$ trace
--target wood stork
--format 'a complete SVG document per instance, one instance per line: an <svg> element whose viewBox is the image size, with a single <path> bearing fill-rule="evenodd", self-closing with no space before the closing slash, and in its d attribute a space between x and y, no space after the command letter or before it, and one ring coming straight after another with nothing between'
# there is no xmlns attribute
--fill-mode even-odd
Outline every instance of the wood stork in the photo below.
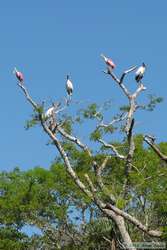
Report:
<svg viewBox="0 0 167 250"><path fill-rule="evenodd" d="M23 73L19 72L15 67L13 72L21 84L22 82L23 84L24 78Z"/></svg>
<svg viewBox="0 0 167 250"><path fill-rule="evenodd" d="M142 63L142 64L137 70L135 73L135 80L138 82L140 82L144 75L146 68L146 67L145 63Z"/></svg>
<svg viewBox="0 0 167 250"><path fill-rule="evenodd" d="M101 54L101 56L104 60L107 65L108 66L112 69L114 69L116 66L113 61L109 58L108 58L103 54Z"/></svg>
<svg viewBox="0 0 167 250"><path fill-rule="evenodd" d="M73 86L72 82L69 78L69 75L67 75L66 88L68 95L71 96L73 92Z"/></svg>
<svg viewBox="0 0 167 250"><path fill-rule="evenodd" d="M55 107L53 106L49 108L45 113L45 117L48 118L49 118L53 115Z"/></svg>

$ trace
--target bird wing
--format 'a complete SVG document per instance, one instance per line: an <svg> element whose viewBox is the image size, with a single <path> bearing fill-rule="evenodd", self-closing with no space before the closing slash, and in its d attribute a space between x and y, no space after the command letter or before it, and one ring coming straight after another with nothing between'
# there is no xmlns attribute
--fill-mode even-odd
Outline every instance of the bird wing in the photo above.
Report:
<svg viewBox="0 0 167 250"><path fill-rule="evenodd" d="M45 116L49 117L50 116L51 116L54 109L54 107L49 108L45 113Z"/></svg>
<svg viewBox="0 0 167 250"><path fill-rule="evenodd" d="M115 66L114 62L110 59L108 59L107 62L107 64L113 68L115 68Z"/></svg>
<svg viewBox="0 0 167 250"><path fill-rule="evenodd" d="M137 75L141 74L141 67L139 67L135 73Z"/></svg>
<svg viewBox="0 0 167 250"><path fill-rule="evenodd" d="M145 71L145 68L142 66L140 66L137 70L135 74L138 75L142 74L143 75Z"/></svg>
<svg viewBox="0 0 167 250"><path fill-rule="evenodd" d="M72 83L68 78L66 86L68 92L68 90L74 91L73 90L73 84Z"/></svg>

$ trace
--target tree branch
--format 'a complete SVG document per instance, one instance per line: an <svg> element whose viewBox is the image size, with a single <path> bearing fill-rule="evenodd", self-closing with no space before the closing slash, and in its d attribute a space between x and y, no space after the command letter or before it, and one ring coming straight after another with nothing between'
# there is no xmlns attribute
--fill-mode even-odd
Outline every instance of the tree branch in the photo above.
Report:
<svg viewBox="0 0 167 250"><path fill-rule="evenodd" d="M22 90L23 91L25 96L28 101L33 107L36 111L38 108L38 104L35 102L33 100L29 94L26 88L23 84L24 83L20 83L19 81L18 85Z"/></svg>
<svg viewBox="0 0 167 250"><path fill-rule="evenodd" d="M57 129L60 133L62 136L78 145L79 147L89 154L90 158L92 155L92 154L88 147L79 140L78 138L71 135L66 132L59 126L58 125Z"/></svg>
<svg viewBox="0 0 167 250"><path fill-rule="evenodd" d="M132 133L134 125L134 118L133 118L130 125L129 131L127 136L128 138L129 149L128 152L126 159L125 168L125 179L123 187L124 197L125 199L128 193L129 179L129 174L131 170L133 157L135 149L135 145L133 135Z"/></svg>
<svg viewBox="0 0 167 250"><path fill-rule="evenodd" d="M126 74L125 72L123 73L124 77L122 77L122 81L118 78L116 76L111 70L109 67L108 68L107 72L103 72L109 74L113 79L120 87L124 93L128 98L130 97L130 93L123 83L123 80Z"/></svg>
<svg viewBox="0 0 167 250"><path fill-rule="evenodd" d="M132 72L132 71L136 70L137 66L132 66L132 67L125 71L123 73L120 79L120 85L122 83L124 79L127 74Z"/></svg>
<svg viewBox="0 0 167 250"><path fill-rule="evenodd" d="M42 114L40 114L39 117L41 124L41 125L43 129L48 135L51 139L57 148L64 161L66 168L67 171L76 184L88 197L92 198L92 194L91 193L80 180L78 176L76 174L71 165L67 155L60 143L56 137L48 127L45 123L43 119ZM33 100L30 96L26 88L26 87L21 84L19 84L19 86L22 90L23 91L28 102L37 110L38 106Z"/></svg>
<svg viewBox="0 0 167 250"><path fill-rule="evenodd" d="M128 250L133 249L131 250L136 250L136 248L134 247L128 232L125 226L124 218L113 211L108 209L105 209L106 205L97 197L96 193L96 189L94 187L92 182L87 174L86 173L85 177L87 181L93 196L93 198L97 206L107 215L112 218L112 219L116 224L121 234L122 238L124 242L127 247L125 248Z"/></svg>
<svg viewBox="0 0 167 250"><path fill-rule="evenodd" d="M144 140L150 147L151 145L151 147L154 151L159 157L161 159L167 163L167 155L164 155L156 145L155 145L153 140L147 135L144 136Z"/></svg>
<svg viewBox="0 0 167 250"><path fill-rule="evenodd" d="M116 213L117 214L121 216L136 226L136 227L150 236L156 237L158 238L162 236L162 232L160 231L155 230L151 230L146 226L144 225L138 220L134 217L114 206L110 204L107 204L106 208L109 209L110 209Z"/></svg>
<svg viewBox="0 0 167 250"><path fill-rule="evenodd" d="M114 125L116 123L123 121L127 118L128 113L123 114L125 113L121 114L118 118L113 119L110 123L106 124L102 122L104 121L100 122L101 123L97 125L96 129L100 128L100 127L104 128L108 128L110 126Z"/></svg>
<svg viewBox="0 0 167 250"><path fill-rule="evenodd" d="M102 139L98 139L98 140L104 147L109 148L112 150L117 158L122 159L124 160L125 158L125 156L120 154L119 153L116 148L117 147L115 147L111 144L107 143L103 140Z"/></svg>
<svg viewBox="0 0 167 250"><path fill-rule="evenodd" d="M115 196L109 192L108 188L106 188L103 182L102 178L101 174L102 176L102 172L106 166L107 163L110 158L108 155L104 160L100 166L96 167L96 170L97 182L101 190L108 196L111 201L112 204L115 204L116 200Z"/></svg>

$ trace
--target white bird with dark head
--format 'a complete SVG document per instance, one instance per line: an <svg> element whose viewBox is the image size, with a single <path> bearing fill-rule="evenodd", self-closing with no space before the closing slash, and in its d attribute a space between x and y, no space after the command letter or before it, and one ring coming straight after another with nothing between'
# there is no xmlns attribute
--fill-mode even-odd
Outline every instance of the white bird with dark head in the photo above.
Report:
<svg viewBox="0 0 167 250"><path fill-rule="evenodd" d="M135 74L136 76L135 75L135 80L138 82L140 82L144 75L146 68L146 67L145 63L142 63L142 64L137 70Z"/></svg>
<svg viewBox="0 0 167 250"><path fill-rule="evenodd" d="M69 96L72 96L73 90L73 85L71 80L70 79L69 75L67 75L66 88L67 92Z"/></svg>

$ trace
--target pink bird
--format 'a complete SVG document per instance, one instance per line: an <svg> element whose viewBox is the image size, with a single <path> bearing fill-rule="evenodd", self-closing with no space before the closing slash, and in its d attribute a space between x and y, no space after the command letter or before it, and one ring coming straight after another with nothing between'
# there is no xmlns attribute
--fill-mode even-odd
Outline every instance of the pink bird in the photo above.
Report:
<svg viewBox="0 0 167 250"><path fill-rule="evenodd" d="M23 83L24 79L24 77L22 73L20 72L15 68L13 73L15 74L20 83Z"/></svg>
<svg viewBox="0 0 167 250"><path fill-rule="evenodd" d="M112 68L113 70L116 66L113 61L109 58L108 58L102 54L101 55L101 56L104 60L107 65L108 66Z"/></svg>

